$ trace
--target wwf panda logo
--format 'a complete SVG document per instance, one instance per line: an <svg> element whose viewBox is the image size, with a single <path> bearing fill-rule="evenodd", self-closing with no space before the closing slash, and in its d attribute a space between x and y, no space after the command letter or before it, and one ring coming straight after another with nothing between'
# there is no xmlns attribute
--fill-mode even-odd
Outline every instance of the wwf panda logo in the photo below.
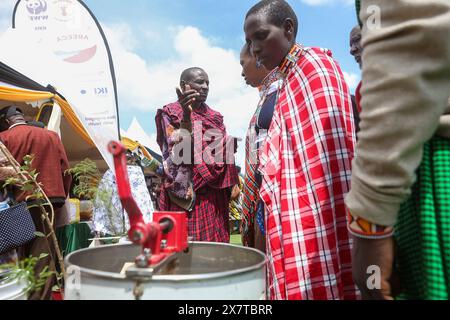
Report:
<svg viewBox="0 0 450 320"><path fill-rule="evenodd" d="M45 0L26 0L26 7L29 13L32 14L37 15L47 10L47 4Z"/></svg>

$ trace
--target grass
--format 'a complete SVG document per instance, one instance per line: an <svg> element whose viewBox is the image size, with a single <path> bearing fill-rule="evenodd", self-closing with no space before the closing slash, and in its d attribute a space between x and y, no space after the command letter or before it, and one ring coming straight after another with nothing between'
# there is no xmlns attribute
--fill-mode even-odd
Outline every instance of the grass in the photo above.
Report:
<svg viewBox="0 0 450 320"><path fill-rule="evenodd" d="M239 231L239 221L230 220L229 222L230 230L230 244L237 245L243 245L242 242L241 235Z"/></svg>
<svg viewBox="0 0 450 320"><path fill-rule="evenodd" d="M241 236L240 234L234 234L230 236L230 243L236 245L242 245Z"/></svg>

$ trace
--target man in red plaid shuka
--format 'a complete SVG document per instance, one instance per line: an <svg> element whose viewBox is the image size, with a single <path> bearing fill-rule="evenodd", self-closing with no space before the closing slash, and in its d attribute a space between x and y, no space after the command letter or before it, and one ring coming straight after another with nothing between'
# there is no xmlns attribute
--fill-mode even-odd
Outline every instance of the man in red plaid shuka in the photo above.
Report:
<svg viewBox="0 0 450 320"><path fill-rule="evenodd" d="M339 66L332 58L330 52L316 48L304 48L295 42L298 26L297 17L288 3L282 0L264 0L255 5L247 14L244 27L247 41L258 61L269 70L279 67L285 82L280 86L272 123L261 156L260 171L264 177L260 192L266 208L267 252L269 260L269 299L312 299L329 300L358 298L358 293L352 279L351 244L346 225L346 211L343 198L350 188L351 163L354 153L355 136L350 93Z"/></svg>
<svg viewBox="0 0 450 320"><path fill-rule="evenodd" d="M222 115L218 112L213 110L205 103L209 92L209 78L205 71L199 68L191 68L184 71L181 77L181 90L177 89L178 102L170 104L159 110L156 117L157 133L157 140L163 153L164 171L164 180L160 197L160 211L188 211L188 232L193 241L224 242L228 244L230 240L229 221L229 207L231 188L239 183L237 171L234 164L235 140L227 135Z"/></svg>

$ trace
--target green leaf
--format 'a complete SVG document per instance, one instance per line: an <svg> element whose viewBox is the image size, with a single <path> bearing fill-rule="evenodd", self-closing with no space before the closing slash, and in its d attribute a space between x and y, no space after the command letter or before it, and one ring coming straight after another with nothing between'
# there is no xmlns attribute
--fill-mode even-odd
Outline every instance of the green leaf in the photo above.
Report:
<svg viewBox="0 0 450 320"><path fill-rule="evenodd" d="M34 233L35 235L36 236L41 238L45 238L47 236L41 232L38 232L38 231Z"/></svg>
<svg viewBox="0 0 450 320"><path fill-rule="evenodd" d="M41 192L36 192L38 193L34 193L33 196L34 197L37 199L41 199L45 197L44 196Z"/></svg>
<svg viewBox="0 0 450 320"><path fill-rule="evenodd" d="M22 185L22 190L25 191L29 192L34 190L35 187L32 185L24 185L23 187Z"/></svg>
<svg viewBox="0 0 450 320"><path fill-rule="evenodd" d="M41 253L38 259L40 260L49 256L49 254L45 253Z"/></svg>

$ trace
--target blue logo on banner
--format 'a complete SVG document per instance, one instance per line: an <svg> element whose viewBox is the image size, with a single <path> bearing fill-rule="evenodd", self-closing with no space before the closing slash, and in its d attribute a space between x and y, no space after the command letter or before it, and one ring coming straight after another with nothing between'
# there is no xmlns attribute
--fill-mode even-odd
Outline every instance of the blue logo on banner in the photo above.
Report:
<svg viewBox="0 0 450 320"><path fill-rule="evenodd" d="M108 89L109 88L105 87L94 88L95 95L107 95L108 93Z"/></svg>
<svg viewBox="0 0 450 320"><path fill-rule="evenodd" d="M26 7L29 13L31 14L38 15L42 13L47 11L47 4L45 0L26 0Z"/></svg>

